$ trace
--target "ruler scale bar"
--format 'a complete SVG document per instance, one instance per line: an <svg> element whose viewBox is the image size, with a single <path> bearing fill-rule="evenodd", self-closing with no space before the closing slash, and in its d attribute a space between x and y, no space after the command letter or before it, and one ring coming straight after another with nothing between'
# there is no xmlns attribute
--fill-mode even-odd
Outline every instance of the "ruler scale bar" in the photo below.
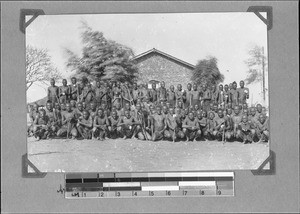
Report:
<svg viewBox="0 0 300 214"><path fill-rule="evenodd" d="M70 199L79 198L105 198L128 197L185 197L224 196L234 196L234 172L175 172L159 173L153 172L151 173L68 173L65 177L65 197Z"/></svg>

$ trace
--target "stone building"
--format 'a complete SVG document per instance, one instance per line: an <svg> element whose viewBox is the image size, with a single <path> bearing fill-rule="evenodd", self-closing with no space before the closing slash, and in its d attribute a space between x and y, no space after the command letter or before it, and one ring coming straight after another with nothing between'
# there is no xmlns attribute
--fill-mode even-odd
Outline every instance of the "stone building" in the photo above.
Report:
<svg viewBox="0 0 300 214"><path fill-rule="evenodd" d="M161 87L160 86L159 82L163 81L166 83L166 87L169 88L169 86L173 84L176 88L178 83L182 84L183 88L186 88L187 83L191 82L192 72L195 66L165 53L153 48L153 49L138 55L133 58L135 61L139 71L138 74L138 84L143 83L148 83L148 86L150 86L152 82L157 83L157 87Z"/></svg>

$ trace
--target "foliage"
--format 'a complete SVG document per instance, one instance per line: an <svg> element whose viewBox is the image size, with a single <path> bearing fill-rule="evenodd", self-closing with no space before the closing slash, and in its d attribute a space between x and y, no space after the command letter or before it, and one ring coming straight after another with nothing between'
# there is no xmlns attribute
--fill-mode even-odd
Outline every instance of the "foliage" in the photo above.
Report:
<svg viewBox="0 0 300 214"><path fill-rule="evenodd" d="M249 57L245 62L249 69L247 78L245 80L247 84L249 84L257 82L262 81L262 73L263 61L266 70L267 60L267 59L265 55L263 54L261 46L255 45L248 51Z"/></svg>
<svg viewBox="0 0 300 214"><path fill-rule="evenodd" d="M26 48L26 66L25 64L26 70L26 90L28 90L34 83L39 82L46 83L46 81L49 81L52 77L56 80L62 78L61 74L56 67L52 64L50 55L49 54L47 49L40 49L27 45Z"/></svg>
<svg viewBox="0 0 300 214"><path fill-rule="evenodd" d="M83 30L81 34L82 43L83 47L81 57L78 56L69 49L65 49L68 56L67 65L72 71L76 71L76 77L80 78L86 76L90 80L94 80L97 78L105 80L116 81L127 81L132 82L136 79L137 69L134 63L131 59L134 55L132 49L116 42L105 38L102 32L97 31L93 31L85 22L82 22L82 28Z"/></svg>
<svg viewBox="0 0 300 214"><path fill-rule="evenodd" d="M217 63L217 58L212 56L208 56L207 58L199 61L198 62L194 69L192 77L192 81L197 83L198 84L205 84L210 87L212 85L216 85L224 81L224 75L220 73Z"/></svg>

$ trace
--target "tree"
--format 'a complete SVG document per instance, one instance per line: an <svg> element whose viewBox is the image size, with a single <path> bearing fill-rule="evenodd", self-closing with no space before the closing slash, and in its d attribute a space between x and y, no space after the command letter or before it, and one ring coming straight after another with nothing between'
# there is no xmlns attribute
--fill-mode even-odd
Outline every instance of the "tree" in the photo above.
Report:
<svg viewBox="0 0 300 214"><path fill-rule="evenodd" d="M216 85L224 81L224 75L220 73L219 69L218 68L217 61L216 57L210 56L206 57L208 58L198 61L198 62L194 69L192 77L192 81L197 83L198 84L205 84L210 87L212 85Z"/></svg>
<svg viewBox="0 0 300 214"><path fill-rule="evenodd" d="M137 69L133 61L130 61L134 55L132 49L116 42L105 38L102 32L97 31L93 31L85 22L82 22L82 30L81 36L83 48L82 49L82 55L79 57L69 49L66 48L65 50L68 56L67 67L76 72L75 76L81 78L85 75L89 80L93 80L97 78L105 80L118 81L125 81L132 82L136 79Z"/></svg>
<svg viewBox="0 0 300 214"><path fill-rule="evenodd" d="M262 82L262 87L263 97L264 101L266 96L265 78L265 74L267 67L267 58L264 54L264 47L261 47L257 45L255 45L248 51L249 57L245 62L249 69L248 71L248 75L245 81L248 84L259 82Z"/></svg>
<svg viewBox="0 0 300 214"><path fill-rule="evenodd" d="M51 56L49 54L47 49L40 49L27 45L26 48L26 92L34 83L38 82L45 83L51 79L51 78L58 79L62 77L61 74L56 67L52 64L51 60Z"/></svg>

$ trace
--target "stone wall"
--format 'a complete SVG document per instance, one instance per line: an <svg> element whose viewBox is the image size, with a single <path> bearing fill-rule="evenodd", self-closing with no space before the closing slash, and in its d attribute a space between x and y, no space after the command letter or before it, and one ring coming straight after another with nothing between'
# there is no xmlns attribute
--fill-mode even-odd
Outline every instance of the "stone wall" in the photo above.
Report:
<svg viewBox="0 0 300 214"><path fill-rule="evenodd" d="M183 88L186 89L186 85L191 81L192 72L192 68L189 67L174 60L157 53L151 53L136 60L139 73L138 83L147 83L151 80L163 81L166 83L166 87L169 88L173 84L176 89L178 83L182 84Z"/></svg>

